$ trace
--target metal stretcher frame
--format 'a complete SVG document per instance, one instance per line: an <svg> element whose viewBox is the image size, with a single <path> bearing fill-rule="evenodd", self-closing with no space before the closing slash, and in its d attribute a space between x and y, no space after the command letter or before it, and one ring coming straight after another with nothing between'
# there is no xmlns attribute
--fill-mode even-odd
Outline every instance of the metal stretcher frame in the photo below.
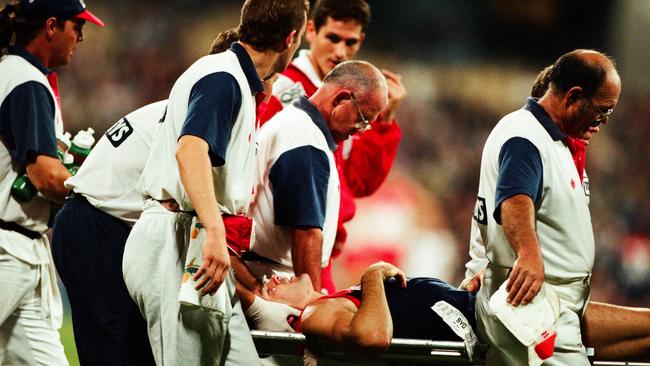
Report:
<svg viewBox="0 0 650 366"><path fill-rule="evenodd" d="M322 343L315 344L319 350L318 365L376 365L385 364L395 365L424 364L447 365L484 365L483 359L470 362L465 346L463 342L425 340L413 339L401 339L395 338L386 352L378 359L369 360L357 359L335 350L330 346ZM261 357L270 356L292 357L298 360L302 359L302 351L309 341L302 333L271 332L256 330L251 330L257 351ZM592 361L593 366L650 366L650 363L638 362L626 362Z"/></svg>

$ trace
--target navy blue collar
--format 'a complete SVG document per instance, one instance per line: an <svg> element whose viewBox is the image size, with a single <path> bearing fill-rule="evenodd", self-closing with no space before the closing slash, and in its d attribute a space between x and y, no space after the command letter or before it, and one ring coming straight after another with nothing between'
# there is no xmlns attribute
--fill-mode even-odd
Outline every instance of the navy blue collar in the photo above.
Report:
<svg viewBox="0 0 650 366"><path fill-rule="evenodd" d="M525 106L524 105L524 109L530 111L533 115L540 123L544 128L553 140L556 141L565 139L568 135L560 130L558 126L553 121L547 112L540 106L535 98L529 97Z"/></svg>
<svg viewBox="0 0 650 366"><path fill-rule="evenodd" d="M255 94L264 90L262 81L259 77L256 70L252 60L243 46L236 42L232 42L230 49L237 57L241 67L246 77L252 92Z"/></svg>
<svg viewBox="0 0 650 366"><path fill-rule="evenodd" d="M301 96L294 104L294 106L304 111L310 117L313 122L321 131L326 139L328 146L333 153L336 150L337 146L329 129L325 120L320 112L305 96Z"/></svg>
<svg viewBox="0 0 650 366"><path fill-rule="evenodd" d="M51 70L44 66L41 61L36 58L33 54L23 48L15 46L8 46L8 54L18 56L23 58L35 67L45 75L50 74Z"/></svg>

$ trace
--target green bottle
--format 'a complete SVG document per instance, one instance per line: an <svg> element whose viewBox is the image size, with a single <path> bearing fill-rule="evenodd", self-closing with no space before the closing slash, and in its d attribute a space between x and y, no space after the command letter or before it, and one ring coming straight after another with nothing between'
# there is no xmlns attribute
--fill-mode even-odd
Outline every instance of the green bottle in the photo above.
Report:
<svg viewBox="0 0 650 366"><path fill-rule="evenodd" d="M37 190L29 180L26 174L24 174L16 179L12 185L11 191L15 199L19 201L24 203L29 201L37 194Z"/></svg>
<svg viewBox="0 0 650 366"><path fill-rule="evenodd" d="M82 130L77 133L72 140L70 148L68 152L74 157L74 165L78 167L82 164L85 159L90 153L93 143L94 145L95 140L93 135L94 131L91 127L86 130Z"/></svg>

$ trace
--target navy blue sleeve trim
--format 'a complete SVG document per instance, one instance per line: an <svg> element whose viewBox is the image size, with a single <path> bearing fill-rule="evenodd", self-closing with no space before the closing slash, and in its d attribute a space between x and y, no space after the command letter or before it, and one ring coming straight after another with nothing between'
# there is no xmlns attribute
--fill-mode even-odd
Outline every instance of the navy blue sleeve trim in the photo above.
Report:
<svg viewBox="0 0 650 366"><path fill-rule="evenodd" d="M0 106L0 134L5 137L11 158L20 165L24 165L38 155L44 155L56 157L56 140L54 119L55 113L54 101L50 93L44 85L35 81L29 81L14 88L4 100Z"/></svg>
<svg viewBox="0 0 650 366"><path fill-rule="evenodd" d="M242 95L238 84L233 75L225 72L218 72L204 76L194 85L190 94L187 116L182 127L179 138L184 135L192 135L201 138L209 144L209 154L213 166L222 166L225 162L228 144L230 140L232 129L237 119L241 107Z"/></svg>
<svg viewBox="0 0 650 366"><path fill-rule="evenodd" d="M304 146L284 152L272 166L269 175L269 179L272 187L274 210L274 221L276 225L295 227L317 227L322 229L325 218L327 203L327 194L330 171L328 158L325 152L312 146Z"/></svg>
<svg viewBox="0 0 650 366"><path fill-rule="evenodd" d="M499 156L499 173L497 181L495 209L493 215L497 223L501 225L501 215L500 211L502 202L511 197L518 194L526 194L536 203L541 199L543 180L543 169L541 157L539 151L529 140L519 137L514 137L507 141L502 147Z"/></svg>

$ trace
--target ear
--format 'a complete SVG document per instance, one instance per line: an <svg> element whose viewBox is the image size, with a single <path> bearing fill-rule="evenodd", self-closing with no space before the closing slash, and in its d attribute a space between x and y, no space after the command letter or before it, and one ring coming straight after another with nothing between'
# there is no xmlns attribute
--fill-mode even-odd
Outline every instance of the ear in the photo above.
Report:
<svg viewBox="0 0 650 366"><path fill-rule="evenodd" d="M311 43L315 38L317 33L316 30L315 24L313 20L308 20L306 24L305 35L305 37L308 43Z"/></svg>
<svg viewBox="0 0 650 366"><path fill-rule="evenodd" d="M286 37L285 42L285 50L290 48L290 47L294 42L297 35L298 34L296 30L294 30Z"/></svg>
<svg viewBox="0 0 650 366"><path fill-rule="evenodd" d="M55 33L58 32L62 31L62 30L55 17L49 17L45 22L44 29L45 35L47 40L51 40L53 38Z"/></svg>
<svg viewBox="0 0 650 366"><path fill-rule="evenodd" d="M584 100L584 93L582 87L578 86L574 86L567 91L565 95L565 102L567 106L567 107L577 102L580 102L583 98Z"/></svg>
<svg viewBox="0 0 650 366"><path fill-rule="evenodd" d="M349 90L345 89L341 89L335 94L333 99L332 100L332 107L335 107L339 105L342 101L351 99L351 93Z"/></svg>
<svg viewBox="0 0 650 366"><path fill-rule="evenodd" d="M365 39L365 33L361 33L360 37L359 38L359 42L358 44L360 47Z"/></svg>

